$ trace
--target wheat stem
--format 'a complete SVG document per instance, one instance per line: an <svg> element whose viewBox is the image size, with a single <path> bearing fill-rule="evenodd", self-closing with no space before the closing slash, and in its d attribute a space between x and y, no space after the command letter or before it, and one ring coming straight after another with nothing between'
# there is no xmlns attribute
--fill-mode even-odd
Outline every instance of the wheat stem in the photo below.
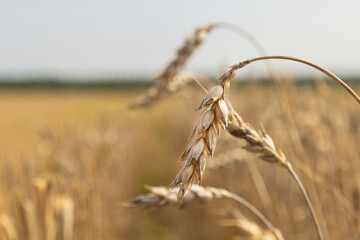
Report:
<svg viewBox="0 0 360 240"><path fill-rule="evenodd" d="M349 92L355 99L359 104L360 102L360 97L353 91L351 87L347 85L347 84L334 74L324 68L320 66L305 60L298 58L287 56L279 56L273 55L275 56L263 56L250 59L243 61L238 64L238 68L241 68L253 62L259 61L261 60L276 59L280 59L298 62L308 65L322 72L337 82Z"/></svg>
<svg viewBox="0 0 360 240"><path fill-rule="evenodd" d="M321 229L320 230L320 225L317 218L313 207L310 199L300 179L291 165L289 161L286 165L287 169L290 173L298 185L307 203L307 205L309 209L314 222L315 222L316 228L318 233L319 239L324 239L323 236Z"/></svg>

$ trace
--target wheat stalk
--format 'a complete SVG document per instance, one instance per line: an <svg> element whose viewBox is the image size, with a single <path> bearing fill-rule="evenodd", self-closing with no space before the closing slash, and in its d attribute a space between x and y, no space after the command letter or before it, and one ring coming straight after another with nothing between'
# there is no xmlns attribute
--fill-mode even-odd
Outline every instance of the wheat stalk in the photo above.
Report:
<svg viewBox="0 0 360 240"><path fill-rule="evenodd" d="M337 76L326 69L318 65L308 61L298 58L287 56L279 56L276 55L272 56L263 56L250 59L237 63L239 64L234 64L240 68L244 67L249 64L257 61L273 59L279 59L291 61L299 62L312 67L322 72L334 80L339 84L352 95L353 98L359 103L360 103L360 98L354 90L338 77Z"/></svg>
<svg viewBox="0 0 360 240"><path fill-rule="evenodd" d="M285 168L291 175L297 183L306 201L317 230L320 239L323 239L323 235L313 207L309 197L302 183L290 163L287 161L285 156L281 150L276 149L273 141L270 136L266 134L265 130L257 131L249 124L244 122L238 113L234 111L229 101L227 102L231 113L229 117L231 121L226 129L233 135L246 140L248 144L244 148L248 151L261 154L259 157L263 160L272 163L276 163ZM264 56L261 57L250 59L231 66L228 72L232 72L253 62L268 59L282 59L299 62L308 65L317 69L333 79L343 87L360 103L360 98L348 85L335 75L329 71L313 63L297 58L285 56Z"/></svg>
<svg viewBox="0 0 360 240"><path fill-rule="evenodd" d="M231 104L228 104L232 110L229 116L233 122L237 122L237 126L230 123L228 127L228 131L235 136L246 140L249 144L243 148L249 151L261 154L260 158L271 163L277 163L286 169L291 175L297 183L306 201L318 233L319 239L323 239L323 235L313 207L309 197L302 183L290 163L286 159L281 150L277 150L272 139L266 133L264 129L258 132L249 124L245 123L239 115L232 109ZM234 65L231 67L237 66L241 68L253 62L270 59L281 59L299 62L311 66L327 75L337 82L343 87L360 103L360 97L348 85L335 75L329 71L313 63L297 58L285 56L265 56L256 58L249 59Z"/></svg>
<svg viewBox="0 0 360 240"><path fill-rule="evenodd" d="M181 184L178 194L178 200L182 203L185 192L193 183L201 183L201 178L205 170L206 161L209 156L212 156L215 150L217 138L219 133L220 126L227 129L232 135L245 139L248 143L244 148L248 151L261 154L260 158L271 163L276 163L288 170L297 183L306 201L317 230L319 239L323 239L323 235L316 215L309 197L303 185L297 175L281 150L277 150L273 141L269 135L267 135L264 129L258 132L249 124L244 122L238 113L234 111L229 101L226 106L225 99L230 87L230 82L235 76L236 71L251 62L248 60L231 66L229 70L221 75L217 80L220 84L212 88L205 97L199 108L203 110L202 115L191 135L191 141L181 158L186 161L183 167L178 174L172 184L174 186ZM228 106L230 107L230 115L229 112ZM231 122L228 124L229 117Z"/></svg>
<svg viewBox="0 0 360 240"><path fill-rule="evenodd" d="M250 203L241 197L235 194L224 189L219 188L207 187L203 187L196 184L193 184L184 195L183 199L185 203L194 202L206 202L211 201L222 198L226 198L231 199L237 202L245 207L253 213L270 230L278 240L283 239L279 230L273 226L273 224L257 209ZM160 186L156 187L150 186L145 186L151 193L144 194L137 197L129 203L124 203L123 206L128 207L148 207L155 206L160 207L169 204L178 205L178 192L182 190L178 187L170 188Z"/></svg>
<svg viewBox="0 0 360 240"><path fill-rule="evenodd" d="M238 113L234 111L230 103L228 102L231 114L228 114L228 108L226 108L227 118L230 118L231 121L227 129L232 135L246 140L249 144L244 147L248 151L261 154L259 157L263 160L272 163L276 163L288 170L291 175L297 183L306 201L318 233L319 239L323 239L323 235L317 218L309 197L301 181L281 150L276 149L275 145L270 136L266 134L265 130L257 131L249 124L244 122ZM253 62L268 59L283 59L300 62L313 67L324 73L336 81L342 86L360 103L360 99L352 89L338 77L327 70L313 63L297 58L282 56L265 56L247 60L231 66L229 70L220 76L218 80L222 84L214 87L213 90L223 85L223 91L229 92L230 82L235 76L235 71ZM194 182L200 183L201 179L201 176L205 170L206 158L204 160L204 169L201 171L196 169L196 167L194 172L194 165L199 164L200 156L207 155L206 151L199 152L199 157L194 159L192 155L175 179L174 186L181 183L182 185L179 191L178 198L181 201L186 189ZM192 145L195 140L193 139L184 154L192 149ZM211 89L203 101L210 98ZM215 149L215 144L212 150L212 153ZM203 108L203 103L199 107ZM225 102L225 93L223 99ZM208 135L205 134L205 140ZM192 136L196 138L196 134ZM200 150L204 150L204 147Z"/></svg>
<svg viewBox="0 0 360 240"><path fill-rule="evenodd" d="M214 154L219 128L219 126L226 127L229 132L235 136L246 140L248 144L244 148L248 151L260 154L261 159L271 163L276 163L288 170L291 175L297 183L306 201L317 230L319 239L323 239L323 235L313 207L309 197L302 183L290 163L286 158L282 151L277 149L273 141L270 136L266 134L265 130L257 131L249 124L244 122L238 113L234 111L230 103L225 104L225 98L230 86L230 82L235 76L235 71L253 62L268 59L282 59L299 62L308 65L317 69L324 73L336 81L342 86L360 103L360 98L350 87L334 74L327 70L315 64L298 58L283 56L265 56L256 58L249 59L231 66L229 70L221 75L218 80L221 84L212 88L206 96L201 104L199 109L207 109L207 102L211 110L204 110L202 116L192 134L192 140L181 158L188 160L173 182L174 185L182 184L178 194L178 199L182 201L183 196L186 191L193 182L197 183L201 183L201 177L205 170L206 160L209 155L209 149ZM211 124L217 130L215 134L211 134L207 130ZM226 106L221 107L217 107L216 103L220 103L221 99ZM227 125L229 117L231 122ZM211 117L206 117L206 113ZM217 119L213 116L219 116ZM204 125L204 118L206 120Z"/></svg>

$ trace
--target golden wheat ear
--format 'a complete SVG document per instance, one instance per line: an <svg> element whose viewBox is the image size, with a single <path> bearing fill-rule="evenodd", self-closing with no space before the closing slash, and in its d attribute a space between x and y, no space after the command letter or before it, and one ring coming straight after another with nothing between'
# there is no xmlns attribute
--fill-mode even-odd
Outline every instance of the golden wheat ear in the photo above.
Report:
<svg viewBox="0 0 360 240"><path fill-rule="evenodd" d="M277 240L281 240L283 238L279 238L277 233L278 229L274 227L272 223L255 207L250 203L241 197L224 189L219 188L207 187L203 187L194 183L186 192L183 197L183 201L186 203L199 202L208 202L213 201L217 199L224 198L231 199L236 202L247 208L251 212L266 226ZM172 189L165 187L156 187L149 186L145 187L151 192L137 197L133 200L127 203L121 204L125 207L159 207L170 204L174 205L178 205L178 192L181 188L176 187Z"/></svg>
<svg viewBox="0 0 360 240"><path fill-rule="evenodd" d="M225 102L226 96L229 90L230 81L235 77L235 73L234 69L230 69L218 78L219 85L213 87L206 95L200 105L199 109L202 113L191 135L190 142L188 146L185 150L181 158L185 163L183 167L176 176L174 182L173 181L174 186L181 185L178 194L179 201L182 202L185 193L190 186L194 183L198 184L200 183L205 170L207 159L213 156L215 150L220 128L226 128L228 125L228 117L229 111Z"/></svg>
<svg viewBox="0 0 360 240"><path fill-rule="evenodd" d="M227 227L233 227L237 228L240 232L241 236L248 239L263 240L285 240L280 230L276 228L271 231L267 229L265 229L261 226L254 222L250 220L245 216L237 209L230 209L219 214L231 216L226 219L221 220L220 225Z"/></svg>
<svg viewBox="0 0 360 240"><path fill-rule="evenodd" d="M169 92L174 92L190 81L192 81L192 77L188 75L184 75L180 74L180 70L182 69L193 54L206 39L209 33L214 29L215 25L210 25L196 29L192 36L186 39L184 43L177 51L175 56L172 60L156 78L157 82L155 84L146 94L139 97L129 104L131 108L134 108L151 106L162 98L162 96Z"/></svg>

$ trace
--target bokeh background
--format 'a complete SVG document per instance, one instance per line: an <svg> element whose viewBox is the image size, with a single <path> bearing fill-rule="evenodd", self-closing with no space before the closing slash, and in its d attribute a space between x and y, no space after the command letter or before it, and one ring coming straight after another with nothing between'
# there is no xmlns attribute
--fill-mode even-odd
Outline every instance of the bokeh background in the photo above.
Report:
<svg viewBox="0 0 360 240"><path fill-rule="evenodd" d="M248 31L260 42L269 54L294 56L317 63L336 74L359 92L360 1L349 1L185 1L177 2L163 1L5 1L0 1L0 221L0 239L231 239L237 235L242 239L257 239L238 227L224 227L223 220L229 218L225 213L237 209L249 220L263 227L252 214L234 203L224 200L202 204L188 204L183 208L172 206L138 209L123 208L122 204L145 192L144 185L169 185L182 165L179 159L188 142L188 137L200 114L195 111L205 94L196 85L190 84L174 94L166 96L150 108L129 109L129 103L147 91L156 77L173 57L176 51L197 27L220 22L232 23ZM326 239L359 239L360 143L360 112L358 104L341 88L315 70L296 63L274 60L274 67L281 76L294 125L289 123L282 112L276 90L263 63L255 63L239 71L230 93L230 100L244 119L258 129L263 125L278 147L282 149L299 174L312 200ZM255 155L241 151L244 142L232 138L223 131L213 161L220 164L206 171L203 185L225 188L238 194L253 204L279 228L286 239L316 239L316 233L304 201L296 185L284 170L257 159ZM208 88L214 85L214 81L229 65L258 55L253 46L241 36L227 29L218 29L211 33L188 62L183 71L200 76ZM290 138L289 131L297 136L297 143Z"/></svg>

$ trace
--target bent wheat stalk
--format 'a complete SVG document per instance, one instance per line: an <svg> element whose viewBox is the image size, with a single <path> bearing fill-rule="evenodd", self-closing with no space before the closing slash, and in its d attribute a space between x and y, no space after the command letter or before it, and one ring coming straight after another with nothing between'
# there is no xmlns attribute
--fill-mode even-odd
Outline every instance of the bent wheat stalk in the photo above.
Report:
<svg viewBox="0 0 360 240"><path fill-rule="evenodd" d="M245 139L249 144L243 148L251 152L261 153L260 158L271 163L276 163L288 170L298 185L307 203L310 212L316 227L319 239L323 239L323 235L317 218L314 209L307 193L296 173L281 150L276 149L273 141L270 136L266 134L265 130L257 132L251 125L244 122L240 116L232 109L230 115L229 110L226 105L222 108L227 111L218 111L220 118L226 119L224 126L235 136ZM181 202L186 189L194 182L201 183L201 177L205 169L206 160L209 154L204 142L209 145L207 129L210 124L214 124L215 127L221 125L213 119L206 124L202 124L205 118L204 110L202 118L199 121L192 135L192 140L188 147L185 151L182 158L187 159L186 163L173 182L174 185L182 184L178 194L178 198ZM227 93L230 86L230 82L235 76L235 71L253 62L266 59L285 59L300 62L313 67L324 73L336 81L346 89L360 104L360 99L352 89L338 77L327 70L315 64L297 58L282 56L264 56L247 60L231 66L229 70L220 76L217 81L222 83L212 88L204 99L199 109L204 107L203 103L208 101L211 106L210 110L214 109L212 104L216 104L220 97L221 90ZM200 129L206 129L201 135L197 135ZM213 154L215 148L215 144L209 148ZM217 132L213 138L216 144L218 134ZM221 94L222 100L225 101L226 94ZM227 126L229 115L232 122ZM214 95L215 89L219 89L219 93ZM193 146L198 146L199 141L202 141L199 148ZM197 166L201 164L201 170ZM194 153L189 156L186 154L190 153ZM220 90L220 85L223 88Z"/></svg>
<svg viewBox="0 0 360 240"><path fill-rule="evenodd" d="M276 228L273 225L259 210L250 203L241 197L224 189L218 188L208 187L204 187L194 184L193 184L184 195L183 198L185 202L192 202L197 201L202 202L206 202L222 198L226 198L231 199L239 203L245 207L249 210L273 233L275 237L279 240L283 239L280 231ZM160 207L169 204L174 204L174 205L178 203L177 198L178 192L181 189L177 187L174 188L146 186L150 193L141 195L137 197L129 203L124 203L123 206L128 207L145 207L156 206Z"/></svg>
<svg viewBox="0 0 360 240"><path fill-rule="evenodd" d="M338 77L334 74L318 65L308 61L298 58L287 56L279 56L273 55L275 56L263 56L250 59L240 62L237 64L240 68L244 67L253 62L259 61L261 60L276 59L280 59L292 61L299 62L312 67L322 72L334 80L347 90L358 103L360 103L360 98L354 90Z"/></svg>

